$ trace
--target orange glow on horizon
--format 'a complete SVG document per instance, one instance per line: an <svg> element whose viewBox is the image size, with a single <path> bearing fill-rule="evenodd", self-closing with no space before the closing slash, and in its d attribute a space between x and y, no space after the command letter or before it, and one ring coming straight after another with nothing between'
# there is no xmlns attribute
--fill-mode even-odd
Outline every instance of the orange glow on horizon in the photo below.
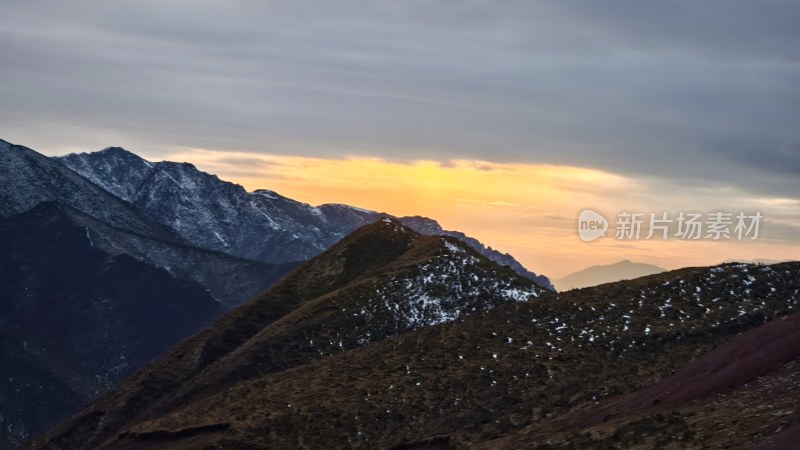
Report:
<svg viewBox="0 0 800 450"><path fill-rule="evenodd" d="M167 155L166 160L191 162L202 170L243 185L247 190L268 189L309 204L341 203L400 216L421 215L436 219L444 228L462 231L501 251L511 253L527 267L554 279L591 265L612 263L624 259L656 264L666 268L715 264L730 258L800 259L800 247L782 242L766 241L748 245L734 242L621 242L606 238L590 243L580 242L575 231L575 219L579 210L586 207L614 213L623 209L637 208L643 211L657 211L661 208L722 208L713 192L702 195L590 168L534 164L498 163L471 160L398 162L369 157L349 157L336 159L226 152L201 149L186 149ZM775 208L775 215L782 216L796 206L772 199L760 199L765 209ZM798 218L788 213L792 224Z"/></svg>

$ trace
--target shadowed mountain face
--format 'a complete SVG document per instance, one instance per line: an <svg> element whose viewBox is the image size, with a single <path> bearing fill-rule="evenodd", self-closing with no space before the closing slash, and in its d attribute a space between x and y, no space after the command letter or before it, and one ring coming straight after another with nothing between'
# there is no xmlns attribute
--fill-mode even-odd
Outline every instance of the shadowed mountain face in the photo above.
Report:
<svg viewBox="0 0 800 450"><path fill-rule="evenodd" d="M198 407L209 394L230 389L246 380L256 382L291 368L326 359L421 328L454 320L463 315L483 313L505 303L524 301L547 292L509 269L487 260L460 242L442 237L421 235L389 218L361 228L288 276L253 301L216 322L214 326L193 337L127 381L122 388L104 396L78 419L82 424L72 436L86 438L85 446L97 445L121 432L131 420L174 409ZM59 439L54 445L69 447L75 443Z"/></svg>
<svg viewBox="0 0 800 450"><path fill-rule="evenodd" d="M162 240L116 228L65 205L58 205L64 214L77 225L85 228L87 236L95 247L112 255L128 255L137 260L165 270L175 277L194 281L203 287L227 310L240 306L294 268L299 263L271 264L237 258L227 254Z"/></svg>
<svg viewBox="0 0 800 450"><path fill-rule="evenodd" d="M188 340L31 446L37 448L198 448L206 446L230 448L465 448L504 442L512 449L542 443L515 436L547 430L556 434L560 421L594 405L642 390L738 334L796 311L800 297L800 262L771 266L737 265L688 269L559 294L523 295L511 294L526 288L512 275L451 241L408 233L390 220L382 229L365 228L298 270L256 300L220 320L209 329ZM495 293L477 295L454 313L446 292L470 292L475 288ZM714 427L695 429L685 416L676 416L691 432L684 441L694 446L692 436L712 438ZM406 280L416 281L425 291L408 294ZM659 431L663 417L644 424ZM741 436L738 445L754 441L755 436ZM726 389L746 381L746 377L727 383ZM773 366L784 370L788 356ZM702 395L716 395L713 388Z"/></svg>
<svg viewBox="0 0 800 450"><path fill-rule="evenodd" d="M282 263L309 259L326 249L357 228L387 215L339 204L328 204L315 207L282 196L272 191L259 190L249 193L242 187L198 170L191 164L170 162L151 163L121 148L109 148L99 152L68 155L57 160L102 187L134 205L196 246L227 253L239 257L273 263ZM408 217L400 220L422 234L451 236L462 240L478 252L498 263L509 266L517 273L533 280L542 287L553 289L548 279L530 272L510 255L501 253L459 232L443 230L436 221L421 217Z"/></svg>
<svg viewBox="0 0 800 450"><path fill-rule="evenodd" d="M600 284L637 278L644 276L665 272L667 270L654 265L639 263L635 263L628 260L624 260L613 264L597 266L592 266L569 275L555 281L556 288L561 291L600 285Z"/></svg>
<svg viewBox="0 0 800 450"><path fill-rule="evenodd" d="M53 203L43 203L28 212L0 220L0 446L13 445L48 428L75 411L87 401L110 387L220 314L223 309L198 283L174 277L167 272L123 254L113 254L101 249L93 239L91 230L74 220L72 209Z"/></svg>

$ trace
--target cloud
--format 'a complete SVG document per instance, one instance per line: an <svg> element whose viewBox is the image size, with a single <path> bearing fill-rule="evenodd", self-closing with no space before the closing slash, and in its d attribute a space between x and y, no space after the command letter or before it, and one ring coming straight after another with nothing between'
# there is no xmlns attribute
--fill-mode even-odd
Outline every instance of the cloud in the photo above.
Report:
<svg viewBox="0 0 800 450"><path fill-rule="evenodd" d="M398 215L422 215L438 219L444 227L463 231L503 251L510 252L531 268L555 276L577 270L588 264L587 257L594 263L612 263L626 257L658 263L665 267L680 267L688 265L712 265L731 258L797 259L800 249L800 200L781 197L754 196L738 188L693 187L676 181L671 184L578 167L519 163L490 163L474 160L454 160L447 164L423 160L405 162L355 156L327 158L229 152L204 149L184 149L164 156L169 160L194 162L200 169L215 173L222 178L240 183L250 190L265 188L311 204L343 203ZM577 214L584 208L592 208L614 223L620 211L646 212L647 221L651 212L659 216L665 210L675 220L679 211L698 211L704 214L720 211L754 213L759 210L764 217L758 240L705 242L701 241L616 241L611 237L587 244L578 239L576 229ZM648 234L644 225L642 239Z"/></svg>
<svg viewBox="0 0 800 450"><path fill-rule="evenodd" d="M756 195L794 197L800 192L800 89L800 30L793 19L800 14L800 4L794 1L682 0L655 4L633 0L550 2L429 1L289 1L205 0L199 1L75 2L6 0L0 4L4 25L0 32L0 120L2 137L52 153L119 145L154 155L190 146L243 152L332 157L345 154L379 157L388 160L487 161L491 163L528 163L588 167L631 177L646 177L662 183L717 187L733 186Z"/></svg>

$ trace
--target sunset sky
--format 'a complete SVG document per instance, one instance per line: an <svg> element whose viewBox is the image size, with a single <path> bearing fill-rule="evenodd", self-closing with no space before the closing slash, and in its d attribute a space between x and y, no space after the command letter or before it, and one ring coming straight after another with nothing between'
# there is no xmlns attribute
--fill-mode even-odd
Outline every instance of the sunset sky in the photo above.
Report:
<svg viewBox="0 0 800 450"><path fill-rule="evenodd" d="M557 278L586 266L628 259L670 267L714 264L730 258L800 259L800 52L797 2L720 0L659 2L578 0L573 2L485 1L254 1L242 0L79 2L6 0L0 6L4 24L0 32L0 138L52 155L122 146L149 159L184 161L251 189L266 188L311 204L339 202L400 215L423 214L512 254L536 272ZM760 239L746 242L616 241L610 236L587 244L578 238L575 219L582 208L593 208L612 220L618 212L761 211L765 218Z"/></svg>
<svg viewBox="0 0 800 450"><path fill-rule="evenodd" d="M422 215L438 219L445 228L460 230L516 257L533 270L557 278L592 264L606 264L625 259L656 264L666 268L716 264L724 260L766 258L779 260L800 258L800 245L797 226L800 222L800 200L756 195L730 187L687 186L661 179L634 178L590 168L467 160L395 162L373 157L347 157L332 159L187 149L159 155L173 161L191 161L201 169L243 185L249 190L267 188L310 204L343 203L398 215ZM765 217L758 240L682 241L672 236L666 240L639 240L615 240L613 230L597 241L583 242L578 237L576 221L579 211L587 207L602 213L613 223L619 211L666 212L674 219L679 211L715 212L720 211L753 213L760 210Z"/></svg>

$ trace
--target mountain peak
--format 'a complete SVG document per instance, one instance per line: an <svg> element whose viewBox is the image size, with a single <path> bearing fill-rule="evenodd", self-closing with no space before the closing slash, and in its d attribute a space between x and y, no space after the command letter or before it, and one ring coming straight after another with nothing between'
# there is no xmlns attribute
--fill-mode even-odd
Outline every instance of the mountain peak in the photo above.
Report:
<svg viewBox="0 0 800 450"><path fill-rule="evenodd" d="M105 147L104 149L99 151L98 153L109 155L110 154L123 154L128 155L139 156L121 147L115 146Z"/></svg>
<svg viewBox="0 0 800 450"><path fill-rule="evenodd" d="M341 241L330 248L350 245L355 241L373 236L380 236L385 239L405 241L421 234L394 217L384 216L356 229Z"/></svg>
<svg viewBox="0 0 800 450"><path fill-rule="evenodd" d="M666 269L650 264L634 262L628 259L625 259L611 264L591 266L566 276L556 281L557 288L562 291L571 289L587 287L620 280L637 278L642 276L654 274L666 271Z"/></svg>
<svg viewBox="0 0 800 450"><path fill-rule="evenodd" d="M63 158L67 158L76 156L85 159L89 158L93 155L99 155L101 159L118 159L123 161L127 164L132 164L136 166L142 166L148 168L152 168L153 164L136 154L122 147L114 146L104 148L104 149L94 153L81 153L75 154L75 153L67 155Z"/></svg>
<svg viewBox="0 0 800 450"><path fill-rule="evenodd" d="M341 265L344 273L360 274L367 270L375 270L382 267L391 262L411 248L415 239L419 234L395 219L384 217L374 222L360 227L317 257L313 261L319 261L332 258L334 259L333 265Z"/></svg>
<svg viewBox="0 0 800 450"><path fill-rule="evenodd" d="M533 281L538 285L549 290L555 290L554 286L546 276L536 274L527 269L508 253L503 253L494 249L490 246L486 246L478 240L458 231L444 230L436 220L418 215L416 216L407 216L399 219L403 223L419 233L426 235L433 235L448 236L456 239L466 244L474 250L493 261L509 267L518 274Z"/></svg>
<svg viewBox="0 0 800 450"><path fill-rule="evenodd" d="M146 233L159 238L176 242L183 241L161 224L90 180L53 159L49 158L23 146L10 144L4 141L0 146L4 148L3 156L0 160L0 182L4 186L0 193L0 216L8 216L29 210L42 201L57 201L85 212L120 228L135 232Z"/></svg>
<svg viewBox="0 0 800 450"><path fill-rule="evenodd" d="M399 234L408 234L415 235L419 234L410 227L398 219L390 216L384 216L373 222L363 227L366 230L381 232L388 232L394 235Z"/></svg>
<svg viewBox="0 0 800 450"><path fill-rule="evenodd" d="M66 156L58 159L71 169L141 209L194 245L244 258L271 263L305 260L315 256L361 226L382 218L387 214L341 204L323 204L315 207L290 199L270 190L261 189L248 193L244 188L201 171L187 163L162 162L151 164L123 149L109 148L102 152ZM553 289L549 280L528 270L507 253L502 253L461 232L444 230L434 219L418 216L393 219L392 226L399 227L398 220L420 234L450 236L460 240L487 258L510 267L517 273L548 289Z"/></svg>
<svg viewBox="0 0 800 450"><path fill-rule="evenodd" d="M400 218L403 223L411 227L422 234L440 235L446 233L436 220L417 215L415 216L408 216Z"/></svg>
<svg viewBox="0 0 800 450"><path fill-rule="evenodd" d="M482 313L506 303L523 302L544 292L531 281L487 259L450 237L420 235L391 216L382 218L361 227L321 254L301 266L249 303L234 311L138 373L117 391L99 400L113 417L96 422L100 415L87 418L86 427L96 427L95 438L106 439L116 433L123 417L140 417L153 407L162 410L192 405L198 393L208 389L223 391L234 385L394 337L421 328L456 320L463 316Z"/></svg>

